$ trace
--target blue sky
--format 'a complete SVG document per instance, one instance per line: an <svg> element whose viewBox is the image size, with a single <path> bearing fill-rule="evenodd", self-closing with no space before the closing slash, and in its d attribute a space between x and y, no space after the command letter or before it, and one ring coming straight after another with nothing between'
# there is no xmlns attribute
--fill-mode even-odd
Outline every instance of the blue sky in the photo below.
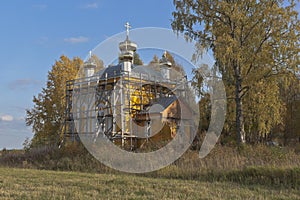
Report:
<svg viewBox="0 0 300 200"><path fill-rule="evenodd" d="M9 149L14 148L21 148L22 144L26 137L32 137L31 128L24 125L25 109L32 107L32 97L40 92L41 88L45 86L45 82L47 77L47 73L56 60L63 54L71 58L75 56L85 58L90 50L96 47L99 43L112 35L124 31L124 24L128 21L131 23L133 28L146 27L157 27L170 28L171 14L174 8L171 0L156 0L146 1L128 0L124 1L116 0L97 0L93 1L73 0L65 0L39 1L29 0L25 1L17 0L1 1L0 12L0 35L0 56L1 60L0 67L1 71L0 76L0 90L2 94L0 100L0 149L5 147Z"/></svg>

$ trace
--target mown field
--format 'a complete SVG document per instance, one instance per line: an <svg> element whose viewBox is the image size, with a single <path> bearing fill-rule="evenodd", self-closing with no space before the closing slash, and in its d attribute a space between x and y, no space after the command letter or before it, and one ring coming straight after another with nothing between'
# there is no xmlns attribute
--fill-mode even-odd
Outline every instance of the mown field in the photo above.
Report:
<svg viewBox="0 0 300 200"><path fill-rule="evenodd" d="M299 188L295 188L280 186L266 186L254 184L245 184L241 185L233 182L219 182L192 180L144 177L128 174L102 174L71 172L64 172L41 170L27 169L5 168L0 168L0 199L93 199L300 199L300 193Z"/></svg>

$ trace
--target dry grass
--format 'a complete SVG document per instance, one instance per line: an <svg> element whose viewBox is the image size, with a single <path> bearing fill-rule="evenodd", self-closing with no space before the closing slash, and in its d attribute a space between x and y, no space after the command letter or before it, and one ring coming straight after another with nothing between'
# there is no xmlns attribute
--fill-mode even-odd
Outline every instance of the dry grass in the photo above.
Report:
<svg viewBox="0 0 300 200"><path fill-rule="evenodd" d="M235 183L219 182L205 182L190 180L140 177L128 174L97 174L73 172L59 172L40 170L6 168L0 168L0 199L300 199L300 191L296 189L292 189L277 187L272 187L253 185L239 185Z"/></svg>
<svg viewBox="0 0 300 200"><path fill-rule="evenodd" d="M249 167L291 168L300 167L300 151L286 147L270 147L262 145L250 146L252 145L246 145L242 147L216 146L208 156L201 160L197 150L189 150L172 165L182 170L207 172L208 171L221 171L242 170ZM93 172L98 172L102 173L107 172L113 172L115 171L104 166L91 156L83 146L79 145L75 145L64 149L55 149L47 148L33 149L29 152L7 152L0 156L0 166L28 168L40 169L59 170Z"/></svg>
<svg viewBox="0 0 300 200"><path fill-rule="evenodd" d="M196 170L207 171L219 171L236 170L240 170L244 169L248 167L259 167L294 168L300 166L300 154L294 151L294 149L278 147L270 147L263 145L258 145L254 146L246 145L242 147L237 147L219 146L215 147L209 155L203 159L199 159L198 151L189 151L184 154L180 159L175 162L175 165L180 168L187 169L191 169L196 168Z"/></svg>

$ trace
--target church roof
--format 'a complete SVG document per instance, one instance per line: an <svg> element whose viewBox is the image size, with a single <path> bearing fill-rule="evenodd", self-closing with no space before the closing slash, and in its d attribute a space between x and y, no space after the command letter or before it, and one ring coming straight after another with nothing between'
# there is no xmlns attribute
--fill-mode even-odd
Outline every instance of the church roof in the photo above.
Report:
<svg viewBox="0 0 300 200"><path fill-rule="evenodd" d="M168 97L162 97L158 98L151 102L151 105L157 104L161 105L164 110L168 108L171 104L177 100L177 98L174 94L174 96ZM139 113L141 115L146 114L150 114L159 113L163 110L151 110L151 106L149 106L147 107Z"/></svg>
<svg viewBox="0 0 300 200"><path fill-rule="evenodd" d="M133 68L131 72L131 76L136 76L138 79L140 76L141 75L143 79L154 79L157 81L162 81L163 79L163 77L161 73L153 69L152 67L148 66L143 66L135 65L137 66L133 66ZM117 64L119 65L110 66L106 68L101 70L94 75L100 75L99 79L105 79L107 75L107 77L108 79L116 77L120 77L123 76L122 72L122 64Z"/></svg>
<svg viewBox="0 0 300 200"><path fill-rule="evenodd" d="M153 101L153 104L159 104L164 108L166 109L168 107L175 101L178 99L177 98L174 94L174 96L168 97L162 97L154 100L156 101Z"/></svg>
<svg viewBox="0 0 300 200"><path fill-rule="evenodd" d="M123 65L119 64L114 66L110 66L108 67L103 69L96 73L96 75L101 75L100 78L100 79L104 79L106 78L106 74L107 74L107 78L120 77L122 73L121 74L122 70L122 66Z"/></svg>
<svg viewBox="0 0 300 200"><path fill-rule="evenodd" d="M150 77L148 78L154 78L158 81L164 80L163 79L163 78L162 74L158 71L154 70L151 66L147 65L149 66L134 66L132 70L133 73L136 73L146 75Z"/></svg>

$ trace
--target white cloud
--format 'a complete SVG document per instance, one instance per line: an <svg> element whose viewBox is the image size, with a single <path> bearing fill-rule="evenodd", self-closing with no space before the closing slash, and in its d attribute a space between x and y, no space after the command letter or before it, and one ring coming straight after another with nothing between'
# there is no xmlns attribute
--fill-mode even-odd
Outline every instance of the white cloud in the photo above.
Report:
<svg viewBox="0 0 300 200"><path fill-rule="evenodd" d="M0 115L0 120L3 121L10 122L14 120L13 116L9 115L2 115L1 117Z"/></svg>
<svg viewBox="0 0 300 200"><path fill-rule="evenodd" d="M40 10L45 10L48 6L45 4L36 4L32 6L34 8Z"/></svg>
<svg viewBox="0 0 300 200"><path fill-rule="evenodd" d="M97 9L98 7L98 3L94 2L95 3L90 3L85 5L84 8L89 9Z"/></svg>
<svg viewBox="0 0 300 200"><path fill-rule="evenodd" d="M75 37L65 38L64 41L68 43L75 44L80 43L84 43L89 41L89 38L82 36L78 36L80 37Z"/></svg>
<svg viewBox="0 0 300 200"><path fill-rule="evenodd" d="M38 38L36 42L36 44L40 45L44 45L48 43L49 42L49 38L45 36Z"/></svg>
<svg viewBox="0 0 300 200"><path fill-rule="evenodd" d="M20 149L23 147L23 143L27 137L32 139L33 133L32 135L31 127L27 127L25 123L24 119L17 118L13 118L13 121L2 121L1 119L6 116L0 114L0 150L4 148L11 149Z"/></svg>
<svg viewBox="0 0 300 200"><path fill-rule="evenodd" d="M22 89L22 90L32 86L41 86L42 82L43 81L38 80L35 80L30 78L26 78L24 79L18 79L11 82L10 82L8 86L10 90Z"/></svg>
<svg viewBox="0 0 300 200"><path fill-rule="evenodd" d="M25 117L23 116L19 116L21 117L17 117L16 120L21 121L25 121Z"/></svg>

